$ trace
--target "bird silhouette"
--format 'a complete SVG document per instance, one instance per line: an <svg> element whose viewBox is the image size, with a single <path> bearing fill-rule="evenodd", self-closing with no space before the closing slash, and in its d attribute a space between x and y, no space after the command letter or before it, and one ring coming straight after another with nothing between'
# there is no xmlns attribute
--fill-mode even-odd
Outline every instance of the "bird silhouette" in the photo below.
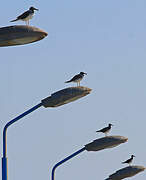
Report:
<svg viewBox="0 0 146 180"><path fill-rule="evenodd" d="M133 158L136 156L132 155L131 154L131 158L121 163L124 164L126 163L129 164L130 167L131 162L132 164Z"/></svg>
<svg viewBox="0 0 146 180"><path fill-rule="evenodd" d="M110 128L114 125L110 124L108 126L97 131L95 132L101 132L105 134L106 137L107 135L107 133L112 129Z"/></svg>
<svg viewBox="0 0 146 180"><path fill-rule="evenodd" d="M29 20L32 19L33 15L34 15L34 11L37 10L37 11L39 10L33 7L30 7L28 11L26 11L15 19L15 20L10 21L10 22L14 22L20 20L27 22L26 23L26 25L29 25Z"/></svg>
<svg viewBox="0 0 146 180"><path fill-rule="evenodd" d="M74 82L77 83L77 86L80 86L80 82L83 78L85 74L86 75L88 74L84 72L80 72L80 73L76 75L71 79L70 80L65 82L66 83Z"/></svg>

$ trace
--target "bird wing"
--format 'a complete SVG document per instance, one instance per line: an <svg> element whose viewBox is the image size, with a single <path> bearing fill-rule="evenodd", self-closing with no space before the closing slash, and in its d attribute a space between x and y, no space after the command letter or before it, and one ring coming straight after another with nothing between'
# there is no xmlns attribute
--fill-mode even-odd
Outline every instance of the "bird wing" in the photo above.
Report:
<svg viewBox="0 0 146 180"><path fill-rule="evenodd" d="M127 160L121 163L129 163L131 160L131 158Z"/></svg>
<svg viewBox="0 0 146 180"><path fill-rule="evenodd" d="M106 132L108 129L108 127L104 127L106 128L103 128L96 132Z"/></svg>
<svg viewBox="0 0 146 180"><path fill-rule="evenodd" d="M18 15L17 19L25 19L28 15L29 17L30 11L29 10L23 13L19 16Z"/></svg>
<svg viewBox="0 0 146 180"><path fill-rule="evenodd" d="M74 81L80 78L81 78L79 74L77 75L76 75L69 81Z"/></svg>
<svg viewBox="0 0 146 180"><path fill-rule="evenodd" d="M127 163L127 159L126 161L122 162L122 164Z"/></svg>
<svg viewBox="0 0 146 180"><path fill-rule="evenodd" d="M129 162L125 161L123 162L122 163L122 164L127 163Z"/></svg>

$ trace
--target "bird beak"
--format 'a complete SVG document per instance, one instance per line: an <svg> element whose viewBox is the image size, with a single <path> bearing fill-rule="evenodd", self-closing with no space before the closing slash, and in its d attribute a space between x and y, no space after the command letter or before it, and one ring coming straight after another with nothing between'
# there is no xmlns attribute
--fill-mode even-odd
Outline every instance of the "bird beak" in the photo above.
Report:
<svg viewBox="0 0 146 180"><path fill-rule="evenodd" d="M39 9L35 8L33 9L39 11Z"/></svg>
<svg viewBox="0 0 146 180"><path fill-rule="evenodd" d="M87 75L87 73L85 73L83 74Z"/></svg>

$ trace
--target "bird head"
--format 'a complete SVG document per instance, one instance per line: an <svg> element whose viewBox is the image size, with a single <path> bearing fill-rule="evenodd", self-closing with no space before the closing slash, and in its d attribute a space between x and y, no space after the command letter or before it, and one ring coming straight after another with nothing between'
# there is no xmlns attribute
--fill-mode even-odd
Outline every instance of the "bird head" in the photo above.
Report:
<svg viewBox="0 0 146 180"><path fill-rule="evenodd" d="M132 158L136 156L132 155L131 155Z"/></svg>
<svg viewBox="0 0 146 180"><path fill-rule="evenodd" d="M109 123L109 127L113 126L113 124Z"/></svg>
<svg viewBox="0 0 146 180"><path fill-rule="evenodd" d="M88 74L84 72L80 72L81 75L86 75Z"/></svg>
<svg viewBox="0 0 146 180"><path fill-rule="evenodd" d="M31 11L37 10L38 12L38 9L33 7L30 7L29 10L33 10Z"/></svg>

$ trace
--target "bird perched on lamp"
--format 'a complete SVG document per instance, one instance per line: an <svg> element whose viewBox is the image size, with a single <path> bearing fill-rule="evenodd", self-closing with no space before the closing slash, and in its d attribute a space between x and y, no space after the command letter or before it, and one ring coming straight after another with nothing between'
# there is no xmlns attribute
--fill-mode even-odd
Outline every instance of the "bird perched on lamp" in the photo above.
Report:
<svg viewBox="0 0 146 180"><path fill-rule="evenodd" d="M76 75L71 79L70 80L65 82L66 83L74 82L77 83L77 86L80 86L80 82L83 78L85 74L86 75L88 74L84 72L80 72L80 73Z"/></svg>
<svg viewBox="0 0 146 180"><path fill-rule="evenodd" d="M101 132L105 134L106 137L107 135L107 133L112 129L110 128L114 125L110 124L108 126L97 131L95 132Z"/></svg>
<svg viewBox="0 0 146 180"><path fill-rule="evenodd" d="M132 164L133 158L136 156L132 155L131 154L131 158L123 162L122 163L122 164L126 163L129 164L130 167L131 162Z"/></svg>
<svg viewBox="0 0 146 180"><path fill-rule="evenodd" d="M38 12L38 9L33 7L30 7L28 11L26 11L15 19L15 20L10 21L10 22L14 22L20 20L27 22L26 23L26 25L29 25L29 20L32 19L33 15L34 15L34 11L37 10Z"/></svg>

